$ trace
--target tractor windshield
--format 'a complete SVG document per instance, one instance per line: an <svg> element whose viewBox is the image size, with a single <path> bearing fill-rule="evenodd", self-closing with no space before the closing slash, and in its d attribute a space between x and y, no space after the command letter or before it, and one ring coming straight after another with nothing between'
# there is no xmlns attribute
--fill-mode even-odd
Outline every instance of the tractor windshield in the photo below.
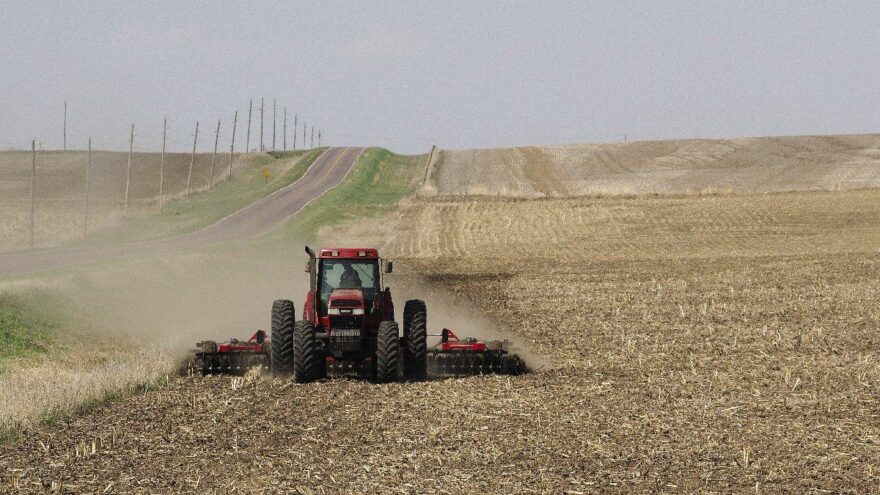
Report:
<svg viewBox="0 0 880 495"><path fill-rule="evenodd" d="M321 313L325 312L330 294L336 289L361 289L368 309L370 308L379 289L379 265L377 260L322 259L319 266L319 296Z"/></svg>

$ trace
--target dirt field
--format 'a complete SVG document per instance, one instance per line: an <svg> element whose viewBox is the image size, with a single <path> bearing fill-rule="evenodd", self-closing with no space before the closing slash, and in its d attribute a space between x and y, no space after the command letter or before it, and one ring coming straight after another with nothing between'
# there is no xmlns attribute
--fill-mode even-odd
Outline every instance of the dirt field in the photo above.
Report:
<svg viewBox="0 0 880 495"><path fill-rule="evenodd" d="M877 487L880 458L880 333L878 190L744 195L523 200L457 199L411 200L401 208L389 251L438 291L451 291L451 307L431 313L431 327L445 325L459 308L475 307L517 340L528 343L557 366L522 377L484 377L411 384L374 385L346 379L300 387L280 379L185 378L83 417L29 429L20 440L0 447L1 482L22 492L200 493L470 493L713 492L717 493L868 492Z"/></svg>
<svg viewBox="0 0 880 495"><path fill-rule="evenodd" d="M528 198L609 195L816 190L838 190L880 186L880 135L853 135L849 136L810 136L749 138L718 140L648 141L641 142L474 150L444 150L440 152L441 162L431 170L429 179L421 191L422 195L478 195Z"/></svg>
<svg viewBox="0 0 880 495"><path fill-rule="evenodd" d="M533 492L863 492L876 485L880 450L880 366L877 359L880 292L877 288L880 191L857 191L548 199L413 198L403 202L387 235L386 252L404 264L390 280L399 300L420 294L430 299L431 325L476 330L490 325L544 357L542 369L523 377L486 377L379 386L350 379L299 387L280 379L183 378L84 416L27 428L19 440L0 446L1 484L22 491L149 493L162 492L318 493ZM189 253L170 260L143 260L79 275L100 286L94 305L112 320L116 273L135 273L147 266L162 267L149 278L140 278L143 292L168 295L140 297L132 320L146 320L158 311L169 328L189 311L200 323L183 331L194 336L231 320L240 326L264 313L255 304L284 289L277 270L289 256L281 249L243 265L228 263L235 249L199 256L200 281L171 276L182 264L192 270ZM209 293L228 282L241 292L217 291L224 297L201 297L195 285Z"/></svg>

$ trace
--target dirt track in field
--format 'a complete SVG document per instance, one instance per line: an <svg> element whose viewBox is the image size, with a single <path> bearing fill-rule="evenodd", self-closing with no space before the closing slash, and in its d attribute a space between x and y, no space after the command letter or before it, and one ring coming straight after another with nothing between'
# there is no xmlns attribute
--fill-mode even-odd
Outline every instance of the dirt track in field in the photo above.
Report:
<svg viewBox="0 0 880 495"><path fill-rule="evenodd" d="M788 191L799 190L844 190L880 186L880 135L852 135L848 136L810 136L662 141L471 150L440 150L441 163L431 171L421 194L464 196L471 195L528 198L610 195Z"/></svg>

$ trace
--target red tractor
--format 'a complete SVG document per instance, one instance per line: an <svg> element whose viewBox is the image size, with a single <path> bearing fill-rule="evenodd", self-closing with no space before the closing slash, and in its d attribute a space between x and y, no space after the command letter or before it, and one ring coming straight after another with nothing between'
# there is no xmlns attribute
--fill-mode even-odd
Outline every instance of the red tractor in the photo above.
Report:
<svg viewBox="0 0 880 495"><path fill-rule="evenodd" d="M326 377L328 364L369 364L372 377L379 382L397 381L402 367L404 377L410 379L424 379L427 372L427 310L422 300L407 300L403 313L403 331L401 336L395 318L391 290L383 284L383 275L392 272L392 262L380 258L377 250L372 248L325 248L316 253L306 246L310 287L304 306L301 320L296 321L293 301L279 299L273 303L270 360L273 373L282 375L292 373L297 383L307 383Z"/></svg>

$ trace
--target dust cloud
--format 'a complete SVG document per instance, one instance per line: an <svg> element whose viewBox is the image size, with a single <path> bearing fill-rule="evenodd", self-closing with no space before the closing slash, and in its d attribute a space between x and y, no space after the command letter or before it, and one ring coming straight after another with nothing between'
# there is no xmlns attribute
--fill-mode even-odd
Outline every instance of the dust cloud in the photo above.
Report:
<svg viewBox="0 0 880 495"><path fill-rule="evenodd" d="M406 299L421 299L425 301L428 311L428 334L439 334L444 327L453 330L459 338L472 337L487 341L496 340L511 340L508 350L524 360L530 371L552 369L553 362L529 348L523 340L518 341L514 335L500 326L477 309L478 304L468 305L454 301L452 295L442 288L430 284L406 266L397 262L395 266L395 272L386 276L385 283L391 287L395 303L395 309L398 314L398 321L402 321L402 312ZM429 348L440 342L438 337L429 337Z"/></svg>
<svg viewBox="0 0 880 495"><path fill-rule="evenodd" d="M269 331L272 301L283 298L295 300L298 312L308 286L300 256L301 244L291 245L288 252L282 249L256 250L245 243L227 247L125 260L97 266L74 268L55 285L75 313L92 323L98 338L106 339L120 346L151 344L177 361L184 359L199 340L247 339L258 329Z"/></svg>
<svg viewBox="0 0 880 495"><path fill-rule="evenodd" d="M298 320L308 287L308 278L304 270L307 257L303 250L304 242L267 243L241 242L230 245L148 256L70 268L50 276L36 276L29 282L17 283L51 288L63 297L68 311L93 329L88 337L114 347L130 350L140 348L162 353L164 358L177 362L184 361L200 340L224 341L230 338L246 339L259 329L270 331L272 301L279 299L294 300ZM520 355L532 370L551 366L549 361L526 348L502 328L471 307L454 301L448 292L427 283L405 266L397 263L394 273L385 275L385 284L391 287L396 305L397 320L401 322L405 300L422 298L428 305L429 333L439 334L443 328L451 328L461 337L471 336L487 340L513 340L511 351ZM429 338L429 346L434 345L440 338ZM348 245L368 245L373 243L355 242Z"/></svg>

